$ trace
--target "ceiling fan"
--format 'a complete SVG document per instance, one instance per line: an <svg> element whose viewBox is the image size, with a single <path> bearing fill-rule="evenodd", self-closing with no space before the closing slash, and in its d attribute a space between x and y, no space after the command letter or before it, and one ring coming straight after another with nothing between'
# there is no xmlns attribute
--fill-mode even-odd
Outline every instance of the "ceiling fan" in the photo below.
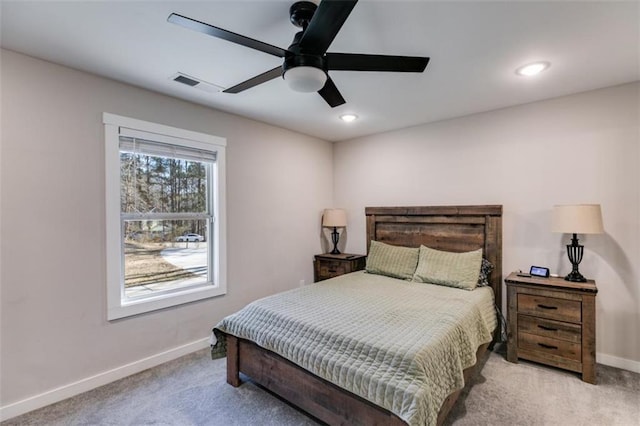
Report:
<svg viewBox="0 0 640 426"><path fill-rule="evenodd" d="M292 44L286 49L281 48L247 37L174 13L167 18L169 22L200 32L276 56L284 59L283 64L238 84L223 91L225 93L238 93L281 76L293 90L304 92L318 92L332 108L341 105L346 102L328 74L329 71L375 71L398 72L423 72L429 61L429 57L420 57L340 53L329 53L327 50L355 6L358 0L323 0L319 6L310 1L299 1L290 6L290 21L302 30L295 34Z"/></svg>

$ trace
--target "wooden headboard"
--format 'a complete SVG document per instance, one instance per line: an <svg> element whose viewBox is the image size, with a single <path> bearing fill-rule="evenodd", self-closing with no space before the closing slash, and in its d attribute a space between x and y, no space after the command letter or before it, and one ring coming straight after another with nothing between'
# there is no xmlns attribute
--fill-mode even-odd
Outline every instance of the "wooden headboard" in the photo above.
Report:
<svg viewBox="0 0 640 426"><path fill-rule="evenodd" d="M365 207L367 234L367 252L369 251L370 241L374 240L390 244L411 247L427 246L431 248L448 251L461 252L483 249L483 256L495 266L490 278L497 306L501 308L502 304L502 205L472 205L468 206L432 206L410 207Z"/></svg>

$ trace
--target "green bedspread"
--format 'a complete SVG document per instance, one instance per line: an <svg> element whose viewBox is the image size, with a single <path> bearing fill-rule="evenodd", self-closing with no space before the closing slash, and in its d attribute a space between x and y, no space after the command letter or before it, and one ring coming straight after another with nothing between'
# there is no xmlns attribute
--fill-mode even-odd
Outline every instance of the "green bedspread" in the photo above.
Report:
<svg viewBox="0 0 640 426"><path fill-rule="evenodd" d="M452 392L463 387L463 369L475 364L477 347L491 340L496 323L492 289L484 287L471 291L428 284L408 282L360 271L262 299L252 303L219 323L215 329L252 341L278 354L311 372L394 413L411 425L434 425L443 400ZM218 332L218 346L224 348L224 340Z"/></svg>

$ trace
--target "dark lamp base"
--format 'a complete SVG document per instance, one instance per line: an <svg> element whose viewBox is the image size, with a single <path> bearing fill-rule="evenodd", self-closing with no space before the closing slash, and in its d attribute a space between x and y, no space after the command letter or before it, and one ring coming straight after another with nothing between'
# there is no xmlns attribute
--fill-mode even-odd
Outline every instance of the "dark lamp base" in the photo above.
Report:
<svg viewBox="0 0 640 426"><path fill-rule="evenodd" d="M572 271L572 272L568 274L565 278L565 280L573 282L586 282L587 280L582 274L576 271Z"/></svg>
<svg viewBox="0 0 640 426"><path fill-rule="evenodd" d="M566 246L567 250L568 257L572 265L572 272L565 277L565 280L573 282L587 282L586 278L579 272L579 265L582 259L584 250L584 246L579 244L579 241L576 233L574 233L571 242L571 244Z"/></svg>
<svg viewBox="0 0 640 426"><path fill-rule="evenodd" d="M339 234L337 230L337 227L334 227L332 232L331 234L333 245L333 250L329 253L332 254L341 254L337 247L339 240Z"/></svg>

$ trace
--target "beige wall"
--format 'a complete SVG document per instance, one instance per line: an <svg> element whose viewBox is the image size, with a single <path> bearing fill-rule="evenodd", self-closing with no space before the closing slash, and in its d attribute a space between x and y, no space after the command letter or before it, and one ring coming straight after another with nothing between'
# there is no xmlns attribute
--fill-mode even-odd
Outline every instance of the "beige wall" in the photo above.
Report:
<svg viewBox="0 0 640 426"><path fill-rule="evenodd" d="M598 361L640 371L640 134L640 82L405 129L339 143L334 147L334 204L348 209L349 219L347 248L348 252L365 253L364 206L480 204L500 204L504 205L503 244L504 273L518 269L527 270L532 264L551 267L552 272L566 274L571 270L564 246L570 238L550 232L550 212L554 204L598 203L602 205L606 234L585 236L580 240L586 247L580 270L586 276L597 280L599 291L597 302L597 343Z"/></svg>
<svg viewBox="0 0 640 426"><path fill-rule="evenodd" d="M327 142L203 107L4 50L1 65L2 100L0 189L1 217L1 298L0 407L208 336L214 323L256 298L298 286L301 279L312 282L312 255L321 251L320 218L322 209L332 204L332 145ZM228 295L109 323L106 319L104 155L102 115L104 111L227 138Z"/></svg>

